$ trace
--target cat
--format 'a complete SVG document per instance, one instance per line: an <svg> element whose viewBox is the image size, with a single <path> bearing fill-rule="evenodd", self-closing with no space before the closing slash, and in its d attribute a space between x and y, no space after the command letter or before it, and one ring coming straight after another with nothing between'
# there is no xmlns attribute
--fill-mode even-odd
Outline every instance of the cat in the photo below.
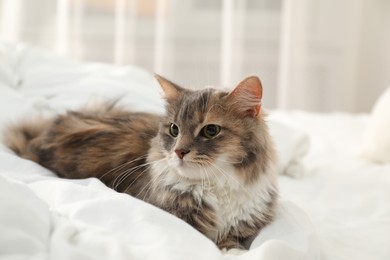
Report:
<svg viewBox="0 0 390 260"><path fill-rule="evenodd" d="M229 92L209 88L196 91L183 88L160 76L156 76L164 93L166 102L166 115L162 116L146 113L134 113L113 104L85 110L67 112L52 119L32 122L25 121L9 128L5 136L6 145L18 155L36 162L51 170L61 177L74 179L96 177L108 186L119 192L123 192L152 204L182 219L216 243L219 248L226 249L237 248L244 249L248 240L252 238L265 226L272 221L277 203L276 162L274 147L265 122L265 114L261 107L263 89L258 77L252 76L245 79Z"/></svg>

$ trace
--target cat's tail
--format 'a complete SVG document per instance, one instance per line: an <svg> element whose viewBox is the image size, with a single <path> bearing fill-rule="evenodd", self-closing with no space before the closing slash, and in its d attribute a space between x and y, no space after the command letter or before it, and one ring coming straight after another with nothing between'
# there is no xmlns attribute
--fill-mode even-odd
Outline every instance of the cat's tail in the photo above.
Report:
<svg viewBox="0 0 390 260"><path fill-rule="evenodd" d="M33 121L31 120L27 120L17 123L19 124L12 125L5 129L3 136L3 143L9 148L15 152L18 156L35 161L38 160L37 156L32 149L34 145L31 144L38 142L40 138L51 122L51 120L45 119L37 119Z"/></svg>

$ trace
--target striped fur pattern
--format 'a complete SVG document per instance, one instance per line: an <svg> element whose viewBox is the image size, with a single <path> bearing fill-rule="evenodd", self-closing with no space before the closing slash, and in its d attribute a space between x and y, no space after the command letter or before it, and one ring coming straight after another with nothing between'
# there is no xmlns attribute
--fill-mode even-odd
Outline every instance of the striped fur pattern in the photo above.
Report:
<svg viewBox="0 0 390 260"><path fill-rule="evenodd" d="M157 77L165 94L167 114L162 117L145 113L134 113L109 104L92 110L70 111L53 119L31 122L23 122L9 129L4 137L5 143L20 156L34 161L53 171L59 176L65 178L80 178L95 177L100 179L108 186L120 192L124 192L157 206L184 220L212 240L221 248L244 248L245 243L254 236L273 219L277 198L275 159L275 154L261 108L262 87L258 77L248 77L229 93L213 89L194 91L182 88L161 77Z"/></svg>

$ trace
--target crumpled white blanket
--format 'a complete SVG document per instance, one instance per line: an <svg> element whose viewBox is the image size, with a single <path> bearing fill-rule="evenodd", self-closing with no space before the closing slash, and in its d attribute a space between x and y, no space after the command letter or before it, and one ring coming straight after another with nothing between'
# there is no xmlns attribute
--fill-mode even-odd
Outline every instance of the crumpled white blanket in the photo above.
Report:
<svg viewBox="0 0 390 260"><path fill-rule="evenodd" d="M114 192L95 179L76 181L67 181L52 177L26 184L5 178L0 176L0 209L2 213L0 217L0 254L7 259L89 259L93 260L106 259L216 259L310 259L318 253L316 236L306 215L290 202L281 202L277 219L256 238L248 252L238 256L222 255L213 243L184 222L161 210L127 195Z"/></svg>
<svg viewBox="0 0 390 260"><path fill-rule="evenodd" d="M30 161L19 158L5 147L0 144L0 258L5 259L171 259L290 259L318 259L320 250L315 230L305 213L290 202L284 201L280 203L276 220L262 231L254 241L249 251L238 256L230 254L222 254L214 244L190 226L179 219L153 206L124 194L120 194L106 187L98 179L74 180L60 179L46 169ZM8 46L0 43L0 134L6 125L21 118L39 115L51 115L72 108L76 108L102 97L112 99L123 96L120 103L134 110L161 113L163 104L159 93L157 84L149 72L133 67L118 67L110 65L78 62L60 58L21 46Z"/></svg>

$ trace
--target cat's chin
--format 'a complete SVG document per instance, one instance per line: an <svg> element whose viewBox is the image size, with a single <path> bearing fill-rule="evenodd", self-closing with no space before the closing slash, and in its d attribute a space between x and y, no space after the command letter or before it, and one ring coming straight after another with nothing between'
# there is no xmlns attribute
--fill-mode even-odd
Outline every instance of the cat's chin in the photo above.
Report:
<svg viewBox="0 0 390 260"><path fill-rule="evenodd" d="M171 161L170 170L176 174L179 178L184 179L190 182L198 182L202 181L205 177L202 170L200 165L188 161L180 160L176 160L176 159Z"/></svg>
<svg viewBox="0 0 390 260"><path fill-rule="evenodd" d="M200 181L204 178L203 177L199 170L199 166L184 162L185 163L181 163L181 165L177 166L174 167L174 172L180 177L188 180L193 182L194 181Z"/></svg>

